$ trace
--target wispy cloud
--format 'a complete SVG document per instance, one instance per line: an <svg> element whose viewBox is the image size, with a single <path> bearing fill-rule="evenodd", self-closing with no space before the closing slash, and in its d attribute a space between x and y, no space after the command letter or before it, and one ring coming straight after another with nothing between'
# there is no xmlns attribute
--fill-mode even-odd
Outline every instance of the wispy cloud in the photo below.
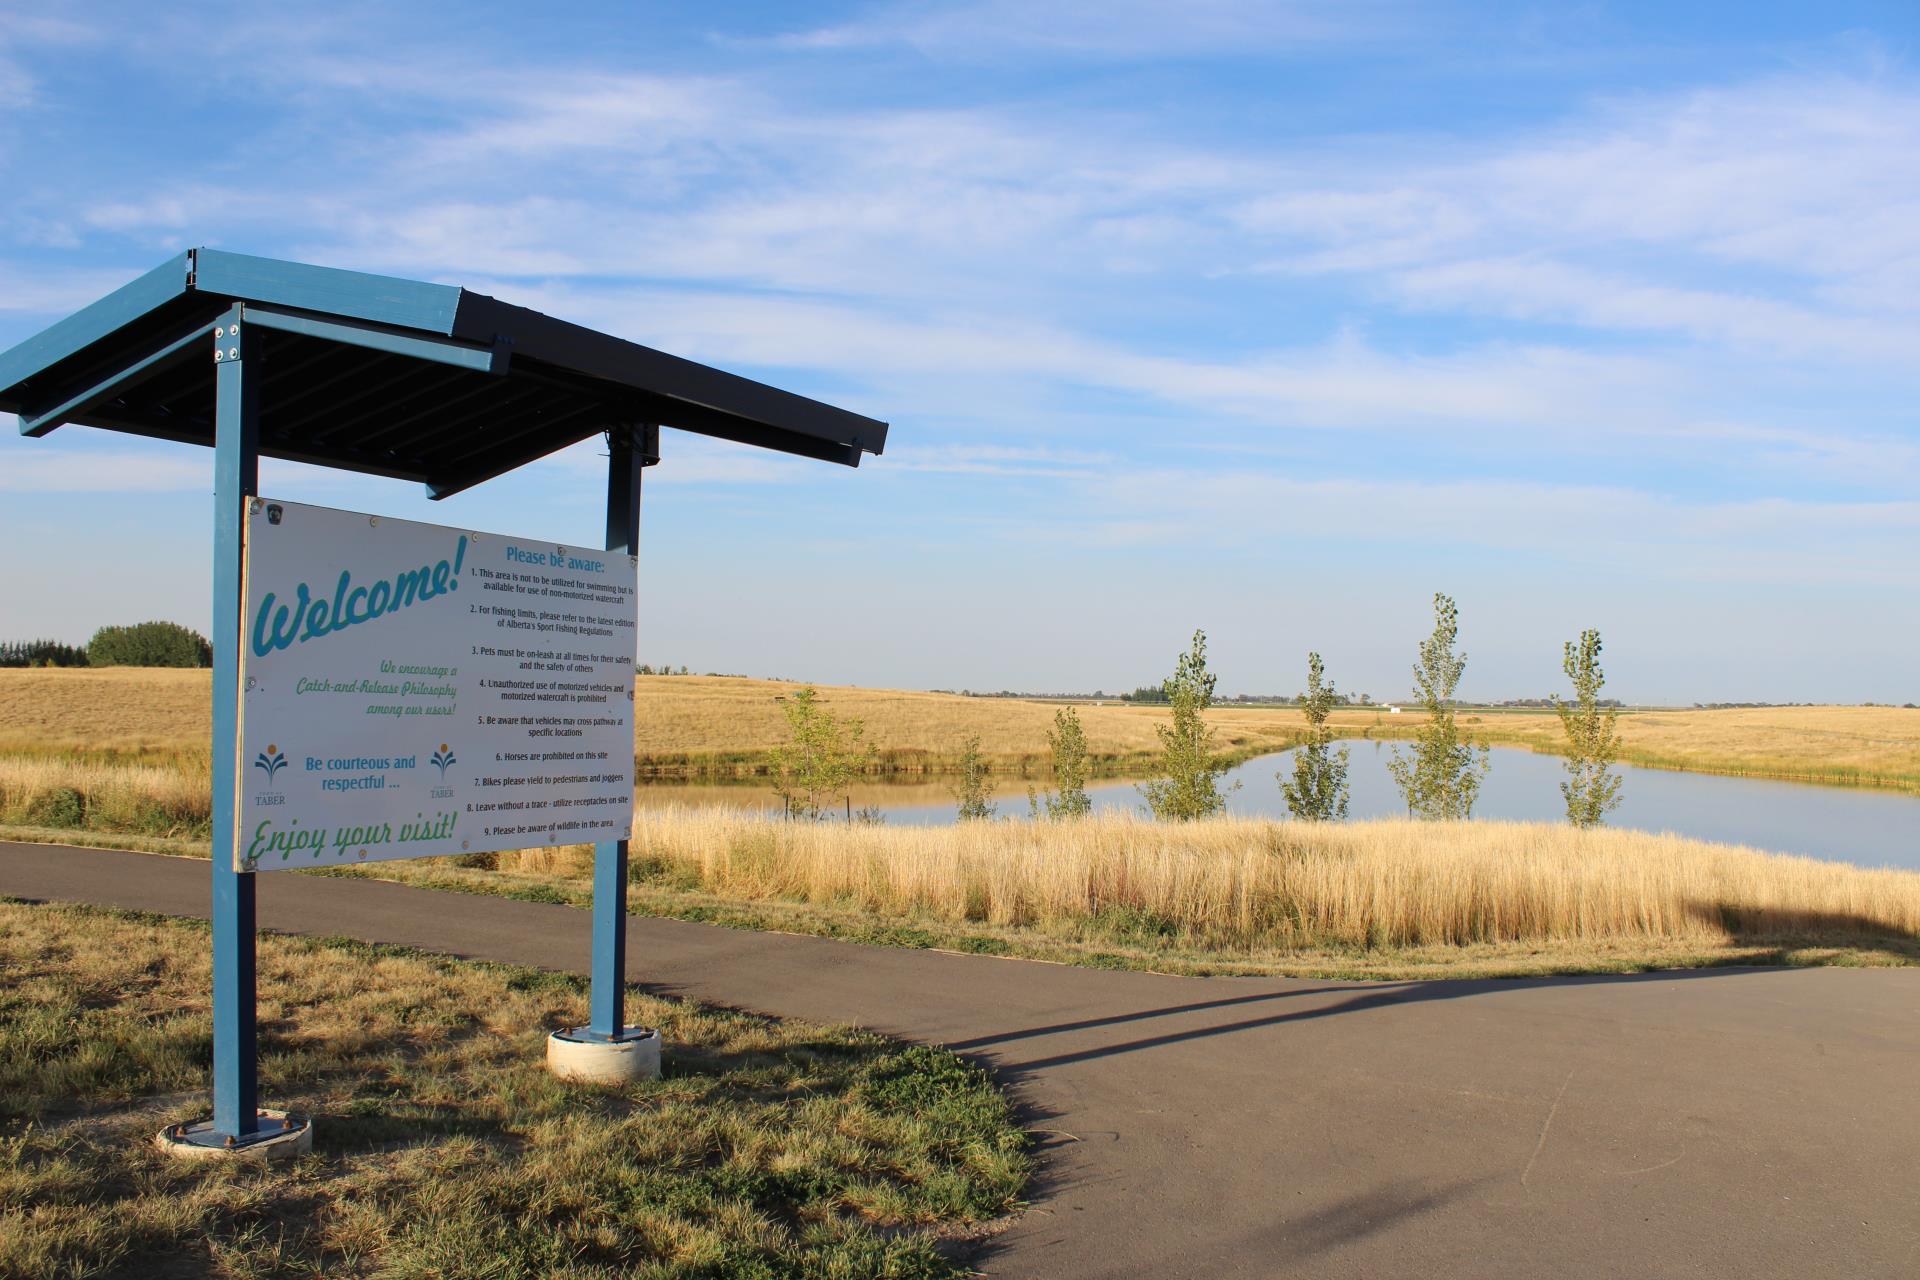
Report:
<svg viewBox="0 0 1920 1280"><path fill-rule="evenodd" d="M27 57L36 49L77 45L97 39L95 28L66 16L46 12L44 6L15 3L0 4L0 108L19 110L34 104L40 95L38 78L28 69Z"/></svg>
<svg viewBox="0 0 1920 1280"><path fill-rule="evenodd" d="M1068 521L1074 535L1096 545L1221 548L1277 539L1317 541L1336 528L1343 537L1380 545L1421 545L1433 550L1468 547L1551 557L1557 566L1676 582L1742 582L1809 585L1843 582L1909 590L1920 586L1910 549L1920 543L1920 501L1824 502L1776 498L1727 501L1685 499L1611 486L1482 480L1422 482L1363 479L1311 480L1265 470L1206 471L1154 469L1115 471L1084 488L1078 514Z"/></svg>
<svg viewBox="0 0 1920 1280"><path fill-rule="evenodd" d="M774 43L795 49L840 50L900 45L934 57L978 58L1047 55L1087 58L1175 58L1206 54L1247 57L1378 36L1390 31L1389 18L1404 12L1404 6L1370 2L1340 4L1324 0L1191 0L1175 7L1150 0L1069 0L1039 5L1011 0L972 0L966 3L918 3L883 6L854 21L774 37Z"/></svg>
<svg viewBox="0 0 1920 1280"><path fill-rule="evenodd" d="M38 442L28 442L9 452L0 465L0 491L15 493L145 493L212 492L211 453L178 449L160 455L151 451L90 448L76 451ZM15 419L0 414L0 430L13 430Z"/></svg>

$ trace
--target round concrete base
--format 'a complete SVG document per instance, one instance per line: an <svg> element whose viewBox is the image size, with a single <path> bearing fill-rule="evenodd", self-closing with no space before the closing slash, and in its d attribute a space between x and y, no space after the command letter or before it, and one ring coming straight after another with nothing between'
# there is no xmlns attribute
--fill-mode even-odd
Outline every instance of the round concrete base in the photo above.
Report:
<svg viewBox="0 0 1920 1280"><path fill-rule="evenodd" d="M213 1159L243 1157L271 1160L288 1159L311 1152L314 1126L312 1119L282 1111L262 1109L258 1112L259 1126L255 1133L231 1141L215 1132L210 1120L168 1126L155 1136L156 1146L169 1155L184 1159Z"/></svg>
<svg viewBox="0 0 1920 1280"><path fill-rule="evenodd" d="M551 1034L548 1041L547 1062L549 1069L561 1079L592 1083L616 1085L660 1078L662 1038L656 1029L628 1027L618 1038L595 1037L587 1028L572 1028Z"/></svg>

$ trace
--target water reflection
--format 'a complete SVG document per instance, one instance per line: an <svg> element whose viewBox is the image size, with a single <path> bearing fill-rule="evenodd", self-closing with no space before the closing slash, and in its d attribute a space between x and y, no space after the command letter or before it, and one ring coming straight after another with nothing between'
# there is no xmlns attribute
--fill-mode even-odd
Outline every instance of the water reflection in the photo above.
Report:
<svg viewBox="0 0 1920 1280"><path fill-rule="evenodd" d="M1624 767L1622 805L1609 816L1609 825L1682 835L1864 865L1920 869L1920 796ZM1560 759L1518 748L1495 748L1475 813L1481 818L1555 822L1565 820L1559 785L1565 776ZM893 825L943 825L956 820L951 780L865 782L853 787L850 808L874 807ZM763 782L721 783L647 782L636 791L641 809L673 805L718 806L779 813L780 801ZM1355 819L1404 815L1404 806L1386 769L1391 743L1350 741L1351 816ZM1225 782L1242 784L1227 797L1230 813L1285 818L1287 810L1276 774L1292 772L1291 752L1251 760L1228 773ZM1088 788L1096 810L1141 811L1137 782L1102 780ZM996 779L996 799L1001 817L1027 817L1027 780Z"/></svg>

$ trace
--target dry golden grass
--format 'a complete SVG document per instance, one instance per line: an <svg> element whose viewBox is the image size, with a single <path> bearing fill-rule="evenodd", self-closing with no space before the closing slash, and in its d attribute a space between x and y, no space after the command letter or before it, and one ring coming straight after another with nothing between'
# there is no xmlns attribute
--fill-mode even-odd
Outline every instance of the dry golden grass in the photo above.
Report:
<svg viewBox="0 0 1920 1280"><path fill-rule="evenodd" d="M117 760L206 760L211 719L210 673L204 670L119 668L81 669L0 669L0 752L48 755L78 755Z"/></svg>
<svg viewBox="0 0 1920 1280"><path fill-rule="evenodd" d="M210 729L210 676L206 671L109 668L97 670L0 670L0 753L165 761L181 756L204 761ZM787 738L778 698L800 685L734 677L639 677L636 704L636 756L644 768L761 766L767 751ZM918 692L822 687L823 700L835 713L861 718L884 766L895 769L940 768L958 755L962 738L978 733L984 750L1004 766L1043 761L1055 707L1049 704ZM1114 704L1079 708L1092 751L1107 765L1137 763L1158 748L1155 727L1164 721L1165 711ZM1223 710L1215 717L1223 750L1246 754L1290 746L1302 725L1294 712Z"/></svg>
<svg viewBox="0 0 1920 1280"><path fill-rule="evenodd" d="M944 769L956 759L966 736L979 735L982 751L1004 768L1045 764L1056 705L1037 701L974 698L950 694L821 686L821 701L836 714L860 718L883 763L896 770ZM697 762L761 764L766 752L788 738L778 698L801 685L731 677L641 677L636 700L636 751L642 767L675 767ZM1158 751L1157 726L1166 722L1166 710L1109 703L1077 706L1092 755L1103 768L1142 764ZM1246 756L1293 746L1305 726L1297 713L1273 710L1221 708L1212 715L1222 752Z"/></svg>
<svg viewBox="0 0 1920 1280"><path fill-rule="evenodd" d="M1620 719L1626 761L1652 766L1920 790L1920 709L1797 706L1777 709L1631 712ZM207 672L124 669L0 670L0 753L170 763L205 772L209 709ZM822 687L822 699L834 712L862 718L884 769L939 771L951 766L963 738L976 733L1000 769L1045 768L1054 703L889 690ZM636 753L643 770L658 773L751 771L786 734L777 697L799 686L737 677L641 677L638 683ZM1096 763L1107 772L1137 769L1152 759L1165 710L1112 703L1078 707ZM1241 757L1287 748L1300 738L1303 718L1291 709L1230 707L1211 712L1222 752ZM1551 712L1464 712L1463 728L1481 740L1554 751L1562 733ZM1334 728L1346 736L1407 737L1419 726L1419 715L1347 710L1335 713Z"/></svg>
<svg viewBox="0 0 1920 1280"><path fill-rule="evenodd" d="M1657 767L1920 790L1920 708L1823 706L1710 710L1646 711L1622 715L1623 758L1632 763ZM1490 741L1526 745L1542 751L1558 750L1562 731L1552 715L1464 714L1460 718L1466 731Z"/></svg>
<svg viewBox="0 0 1920 1280"><path fill-rule="evenodd" d="M1309 824L1230 818L1175 825L1114 814L1070 823L995 822L915 828L789 822L706 810L642 814L635 826L636 847L658 866L693 872L702 888L726 897L851 904L872 912L1043 930L1119 912L1145 928L1216 948L1364 947L1660 940L1719 945L1760 937L1835 943L1920 938L1920 873L1872 870L1661 835L1538 824L1484 822L1433 824L1404 821Z"/></svg>
<svg viewBox="0 0 1920 1280"><path fill-rule="evenodd" d="M210 832L211 799L209 778L204 770L158 765L101 763L93 760L0 757L0 823L18 826L79 829L149 835L164 838L207 838Z"/></svg>
<svg viewBox="0 0 1920 1280"><path fill-rule="evenodd" d="M1089 964L1197 973L1277 973L1338 978L1505 976L1726 964L1907 964L1920 962L1920 873L1869 870L1666 836L1532 824L1376 822L1320 826L1237 819L1166 825L1117 815L1068 824L982 823L943 829L792 823L712 810L643 813L635 825L634 910L718 923ZM586 904L592 851L579 846L492 856L490 870L435 860L347 870L429 887Z"/></svg>
<svg viewBox="0 0 1920 1280"><path fill-rule="evenodd" d="M150 1143L160 1125L205 1114L210 1034L208 944L204 925L98 911L0 902L0 1278L96 1276L425 1276L729 1278L775 1275L954 1277L970 1273L937 1245L1012 1207L1030 1163L1009 1106L982 1073L941 1050L904 1047L858 1031L772 1020L630 993L632 1015L660 1028L667 1043L665 1078L616 1090L566 1085L541 1066L546 1032L585 1020L585 984L574 977L350 943L260 938L261 1089L269 1100L317 1117L314 1155L289 1163L172 1161Z"/></svg>
<svg viewBox="0 0 1920 1280"><path fill-rule="evenodd" d="M1117 814L1076 823L988 822L941 828L792 823L737 810L668 808L638 812L634 863L645 910L804 929L886 940L895 923L939 926L944 943L1099 961L1121 943L1130 963L1366 974L1413 963L1483 972L1711 961L1739 948L1839 948L1853 956L1920 956L1920 872L1876 871L1665 836L1544 824L1375 822L1313 825L1241 818L1169 825ZM178 836L206 835L205 781L149 766L0 760L0 821L28 839L60 839L59 828L173 838L149 847L188 852ZM439 861L385 864L371 874L446 887L573 898L582 893L589 860L580 848L492 855L490 872ZM1490 949L1533 948L1488 969Z"/></svg>

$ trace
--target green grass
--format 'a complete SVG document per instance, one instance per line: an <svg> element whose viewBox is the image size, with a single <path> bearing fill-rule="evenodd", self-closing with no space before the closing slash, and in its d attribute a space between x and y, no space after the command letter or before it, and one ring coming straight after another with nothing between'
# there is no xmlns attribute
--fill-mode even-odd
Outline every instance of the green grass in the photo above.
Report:
<svg viewBox="0 0 1920 1280"><path fill-rule="evenodd" d="M584 985L569 976L337 940L260 940L262 1099L317 1116L315 1154L290 1164L174 1162L150 1146L159 1126L204 1113L209 1039L205 926L124 912L0 902L0 906L0 1277L219 1275L437 1277L911 1277L960 1275L969 1243L1015 1206L1029 1170L1026 1139L985 1074L943 1050L904 1046L867 1034L630 995L635 1018L661 1028L668 1044L664 1079L619 1090L562 1084L540 1066L546 1031L584 1020Z"/></svg>

